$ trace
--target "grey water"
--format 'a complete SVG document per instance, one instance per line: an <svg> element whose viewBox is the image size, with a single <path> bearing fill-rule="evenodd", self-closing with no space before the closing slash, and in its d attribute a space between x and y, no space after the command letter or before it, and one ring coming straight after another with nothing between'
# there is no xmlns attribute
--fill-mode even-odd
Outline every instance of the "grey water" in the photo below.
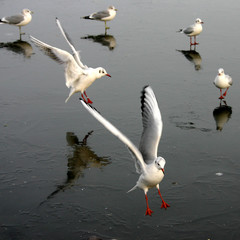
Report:
<svg viewBox="0 0 240 240"><path fill-rule="evenodd" d="M104 239L240 239L240 218L239 195L240 175L239 142L240 138L239 71L240 56L238 23L240 6L237 1L212 0L192 1L159 1L155 0L111 1L56 0L50 1L14 1L0 0L0 16L4 16L20 12L24 7L34 11L32 22L21 29L26 33L19 42L18 27L0 25L0 205L0 239L35 239L90 239L95 237ZM152 216L145 216L146 208L144 194L140 189L127 193L135 184L138 178L133 161L126 147L93 118L81 105L77 93L65 104L69 91L65 85L64 71L63 67L45 55L29 39L29 34L55 47L70 51L69 47L54 24L57 16L79 52L84 64L94 67L103 66L113 78L100 78L86 90L94 105L104 116L138 145L142 129L140 105L141 90L146 85L151 85L158 101L164 124L158 154L166 159L165 177L159 186L164 199L171 207L166 210L161 209L161 202L156 189L151 189L148 194L150 208L154 211ZM105 36L104 23L84 20L79 17L106 8L113 4L118 10L116 18L107 24L111 27ZM219 90L212 84L220 66L233 77L233 85L229 90L224 102L219 101ZM197 38L199 45L190 49L188 37L176 31L191 24L198 17L204 21L203 31Z"/></svg>

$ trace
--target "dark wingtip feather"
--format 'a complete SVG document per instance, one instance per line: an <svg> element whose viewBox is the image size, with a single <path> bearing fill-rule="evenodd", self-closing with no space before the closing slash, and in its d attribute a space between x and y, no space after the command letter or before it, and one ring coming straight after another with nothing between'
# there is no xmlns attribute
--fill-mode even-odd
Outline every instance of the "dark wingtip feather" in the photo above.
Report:
<svg viewBox="0 0 240 240"><path fill-rule="evenodd" d="M144 110L144 104L146 91L144 90L149 87L149 85L145 85L147 86L144 86L142 91L141 94L141 98L140 96L141 100L141 109L143 113Z"/></svg>

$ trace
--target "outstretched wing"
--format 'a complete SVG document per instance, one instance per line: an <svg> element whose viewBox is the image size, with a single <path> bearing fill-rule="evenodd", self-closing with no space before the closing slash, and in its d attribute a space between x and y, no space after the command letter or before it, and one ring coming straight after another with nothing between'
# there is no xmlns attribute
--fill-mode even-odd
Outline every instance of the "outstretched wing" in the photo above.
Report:
<svg viewBox="0 0 240 240"><path fill-rule="evenodd" d="M40 49L44 51L44 53L53 59L60 63L65 63L65 68L66 86L69 88L76 79L78 79L81 74L85 74L83 72L84 70L78 66L78 65L71 54L66 51L60 49L47 44L31 36L30 37L31 41L35 43Z"/></svg>
<svg viewBox="0 0 240 240"><path fill-rule="evenodd" d="M140 142L139 149L142 154L144 160L146 164L153 163L151 162L157 158L157 154L158 146L161 136L162 132L162 127L163 127L161 115L156 98L152 89L150 86L147 86L143 88L141 99L142 119L143 126L143 130Z"/></svg>
<svg viewBox="0 0 240 240"><path fill-rule="evenodd" d="M83 69L87 68L87 66L82 63L80 59L80 55L78 50L77 52L69 36L66 32L62 27L60 22L58 18L56 18L56 23L62 34L65 39L69 45L73 53L73 56L79 66Z"/></svg>
<svg viewBox="0 0 240 240"><path fill-rule="evenodd" d="M144 172L146 167L145 163L143 159L142 155L136 146L122 133L114 126L107 120L94 108L90 105L86 104L81 98L80 100L83 106L87 109L90 114L94 117L105 127L114 135L120 139L124 144L126 144L129 149L139 163L141 167L141 172ZM139 170L138 168L137 171Z"/></svg>

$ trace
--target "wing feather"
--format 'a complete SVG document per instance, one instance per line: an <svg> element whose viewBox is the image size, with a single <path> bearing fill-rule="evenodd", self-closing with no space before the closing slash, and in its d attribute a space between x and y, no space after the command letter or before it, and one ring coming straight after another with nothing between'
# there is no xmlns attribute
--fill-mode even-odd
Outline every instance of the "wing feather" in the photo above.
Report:
<svg viewBox="0 0 240 240"><path fill-rule="evenodd" d="M146 166L141 153L135 145L122 133L114 126L101 115L96 109L91 106L87 104L81 99L82 100L80 100L83 106L87 109L90 114L94 117L106 128L114 135L118 138L128 147L131 152L135 157L138 161L141 167L141 171L144 172L145 172L145 170ZM138 172L138 169L137 170Z"/></svg>
<svg viewBox="0 0 240 240"><path fill-rule="evenodd" d="M78 66L78 65L72 55L66 51L60 49L47 44L37 39L32 36L30 36L31 41L35 43L35 45L39 47L44 53L54 60L60 63L65 63L65 69L66 85L68 88L72 85L74 81L80 77L80 75L84 74L84 70Z"/></svg>
<svg viewBox="0 0 240 240"><path fill-rule="evenodd" d="M139 146L139 149L142 154L144 161L148 164L152 162L153 160L157 158L157 154L158 146L161 136L162 132L162 128L163 124L162 123L161 112L160 112L156 98L152 89L150 86L147 86L143 88L141 99L142 119L143 126L143 130Z"/></svg>

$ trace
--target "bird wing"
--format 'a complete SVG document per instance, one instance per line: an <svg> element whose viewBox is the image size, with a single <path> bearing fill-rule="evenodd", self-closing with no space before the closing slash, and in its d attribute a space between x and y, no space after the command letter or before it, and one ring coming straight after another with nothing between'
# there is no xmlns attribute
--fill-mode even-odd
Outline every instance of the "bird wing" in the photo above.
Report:
<svg viewBox="0 0 240 240"><path fill-rule="evenodd" d="M56 23L62 34L69 45L73 53L73 56L79 66L83 69L84 69L88 67L82 63L80 59L80 55L78 50L77 52L69 36L66 32L62 27L60 22L58 18L56 18Z"/></svg>
<svg viewBox="0 0 240 240"><path fill-rule="evenodd" d="M226 75L228 79L228 82L231 86L233 83L233 82L232 78L228 75Z"/></svg>
<svg viewBox="0 0 240 240"><path fill-rule="evenodd" d="M192 25L188 27L183 30L184 33L186 34L190 34L194 32L194 25Z"/></svg>
<svg viewBox="0 0 240 240"><path fill-rule="evenodd" d="M60 49L49 45L37 39L32 36L30 36L31 41L33 41L40 49L44 51L44 53L54 60L62 64L63 63L65 63L65 69L66 85L68 88L71 87L71 86L75 80L79 78L81 74L84 74L84 70L78 65L72 55L66 51Z"/></svg>
<svg viewBox="0 0 240 240"><path fill-rule="evenodd" d="M139 149L142 154L144 161L148 164L152 162L153 160L157 158L157 155L158 145L161 137L163 124L162 121L161 115L156 98L152 89L150 86L147 86L143 88L141 99L142 119L143 126L143 130L140 142Z"/></svg>
<svg viewBox="0 0 240 240"><path fill-rule="evenodd" d="M3 17L1 20L2 22L10 24L18 24L24 20L24 16L22 14L18 14L16 15L15 15L7 17Z"/></svg>
<svg viewBox="0 0 240 240"><path fill-rule="evenodd" d="M91 13L90 18L97 20L101 20L105 18L110 16L110 15L108 10L103 10L105 11L100 11L92 14Z"/></svg>
<svg viewBox="0 0 240 240"><path fill-rule="evenodd" d="M146 165L144 161L141 153L135 145L122 133L114 126L107 120L94 108L91 105L87 104L81 99L82 100L80 100L83 106L87 109L90 114L94 117L106 128L114 135L122 141L129 149L134 156L136 160L137 160L141 167L141 169L136 168L137 172L145 172Z"/></svg>

